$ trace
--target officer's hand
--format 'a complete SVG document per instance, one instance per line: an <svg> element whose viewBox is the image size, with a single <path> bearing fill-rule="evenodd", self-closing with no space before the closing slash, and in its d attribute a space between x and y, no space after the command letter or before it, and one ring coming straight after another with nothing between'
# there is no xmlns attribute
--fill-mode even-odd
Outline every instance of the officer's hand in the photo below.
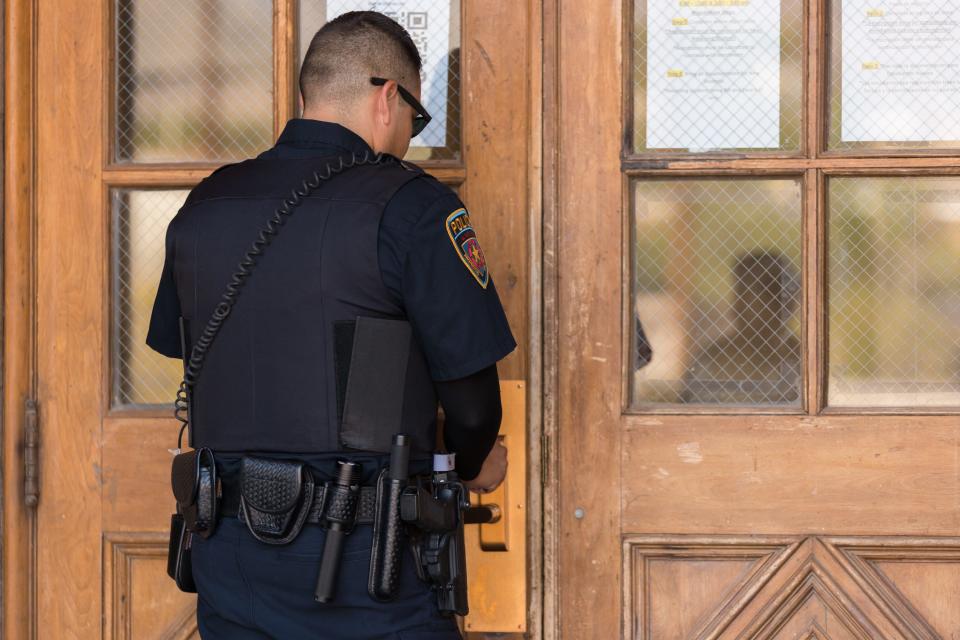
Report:
<svg viewBox="0 0 960 640"><path fill-rule="evenodd" d="M474 479L463 482L466 488L477 493L488 493L498 488L505 478L507 467L507 448L498 440L485 459L480 472Z"/></svg>

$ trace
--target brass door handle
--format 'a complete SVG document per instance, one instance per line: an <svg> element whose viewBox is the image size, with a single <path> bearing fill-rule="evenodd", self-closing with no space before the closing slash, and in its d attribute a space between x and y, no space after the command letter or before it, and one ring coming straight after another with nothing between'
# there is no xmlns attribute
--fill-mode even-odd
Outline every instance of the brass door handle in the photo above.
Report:
<svg viewBox="0 0 960 640"><path fill-rule="evenodd" d="M480 504L482 505L472 506L464 511L464 524L491 524L499 522L502 516L502 513L499 505L493 504Z"/></svg>

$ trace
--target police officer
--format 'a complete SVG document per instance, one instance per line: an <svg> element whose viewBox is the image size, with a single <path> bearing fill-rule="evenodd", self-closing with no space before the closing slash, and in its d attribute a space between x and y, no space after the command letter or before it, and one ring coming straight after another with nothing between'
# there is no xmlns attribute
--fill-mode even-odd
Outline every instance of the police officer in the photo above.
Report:
<svg viewBox="0 0 960 640"><path fill-rule="evenodd" d="M236 515L235 497L243 456L303 461L319 484L334 479L337 459L360 463L363 484L371 485L388 460L381 449L368 451L344 446L344 387L350 375L351 340L362 318L406 320L413 337L402 393L403 429L436 439L437 400L444 407L443 445L456 455L456 469L468 488L479 493L495 489L506 475L506 451L497 441L501 410L496 363L516 347L467 209L452 190L416 168L398 160L431 117L419 102L421 59L408 33L394 21L376 12L350 12L327 23L313 38L299 76L304 117L289 121L274 147L254 159L220 168L193 190L166 232L166 256L146 343L169 358L191 354L240 260L269 218L306 181L326 167L359 164L330 176L301 201L258 260L209 350L191 395L190 445L213 450L224 494L217 530L208 540L194 536L192 553L199 630L205 639L284 638L460 638L454 619L439 614L430 586L418 579L410 550L404 551L397 595L391 602L376 602L366 592L372 527L360 523L345 540L334 601L321 605L312 597L327 529L309 521L290 544L271 546L256 540ZM429 456L415 449L410 473L429 472ZM377 153L387 159L373 165Z"/></svg>

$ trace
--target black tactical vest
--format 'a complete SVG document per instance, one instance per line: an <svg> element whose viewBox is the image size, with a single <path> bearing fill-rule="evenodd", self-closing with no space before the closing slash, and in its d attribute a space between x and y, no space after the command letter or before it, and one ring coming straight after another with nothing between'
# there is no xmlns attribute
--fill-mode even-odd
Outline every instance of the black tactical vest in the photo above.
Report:
<svg viewBox="0 0 960 640"><path fill-rule="evenodd" d="M364 372L351 365L356 335L376 333L376 326L407 326L400 322L370 322L366 319L405 320L402 301L383 285L378 263L378 232L383 209L399 188L419 175L419 170L393 163L352 168L321 184L293 213L260 258L210 349L190 399L190 446L229 452L241 451L311 453L353 450L388 451L389 440L364 445L364 434L386 428L411 434L417 451L432 452L435 440L437 400L424 357L414 337L407 346L395 344L396 331L376 335L362 347ZM243 256L284 199L330 159L256 159L223 168L195 188L171 228L174 244L174 274L184 320L187 354L199 336ZM397 419L378 420L384 410L367 412L364 403L393 395ZM355 417L349 428L344 428L344 410ZM376 380L376 390L361 381ZM356 319L364 318L362 333Z"/></svg>

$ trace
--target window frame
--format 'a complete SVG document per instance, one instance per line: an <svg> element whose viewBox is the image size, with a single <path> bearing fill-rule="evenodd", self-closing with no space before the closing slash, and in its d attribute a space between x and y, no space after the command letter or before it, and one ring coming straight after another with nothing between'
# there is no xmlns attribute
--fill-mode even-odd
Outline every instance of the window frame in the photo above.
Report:
<svg viewBox="0 0 960 640"><path fill-rule="evenodd" d="M119 102L116 98L118 72L117 29L118 0L107 0L104 4L105 24L100 48L103 56L102 100L103 134L100 159L102 168L101 207L106 223L105 238L115 238L112 192L118 189L140 190L191 189L216 169L229 161L148 162L117 161L117 111ZM299 0L271 0L273 21L271 30L273 55L272 128L273 140L279 136L288 120L297 116L298 85L296 75L299 64ZM113 261L116 248L111 243L103 257L107 268L103 308L111 310L105 333L103 396L101 400L109 418L165 418L169 416L175 389L171 393L171 404L116 405L113 391L118 374L119 338L113 322L114 288L117 267ZM465 183L467 172L464 148L453 160L429 160L416 163L440 181L456 189ZM463 98L467 80L462 71L463 54L461 46L460 127L463 132L467 120ZM461 44L466 23L464 1L454 0L459 13Z"/></svg>
<svg viewBox="0 0 960 640"><path fill-rule="evenodd" d="M801 149L799 153L748 152L744 153L634 152L633 147L633 76L634 68L633 31L637 4L647 0L622 0L622 43L621 105L623 138L621 147L622 287L621 341L623 346L621 408L623 415L897 415L960 415L960 406L927 407L829 406L827 395L828 371L827 211L826 190L829 176L915 176L946 175L960 177L960 150L906 150L902 152L827 149L828 139L831 53L828 40L829 24L833 3L843 0L795 0L803 3L804 80ZM630 316L632 305L630 227L633 216L630 182L635 179L650 178L667 179L685 177L709 178L723 176L765 177L784 176L802 181L801 295L802 393L800 408L692 406L647 403L630 406L630 368L633 359Z"/></svg>

